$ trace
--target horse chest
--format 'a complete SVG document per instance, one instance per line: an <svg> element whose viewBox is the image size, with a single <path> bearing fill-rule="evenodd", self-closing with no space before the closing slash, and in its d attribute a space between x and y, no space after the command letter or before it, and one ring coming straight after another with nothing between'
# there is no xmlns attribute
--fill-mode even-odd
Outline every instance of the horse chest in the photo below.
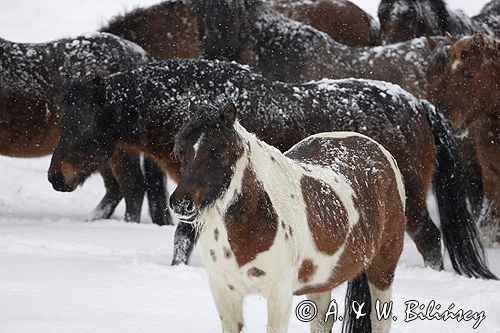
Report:
<svg viewBox="0 0 500 333"><path fill-rule="evenodd" d="M251 258L242 262L241 257L238 259L238 251L242 251L235 248L235 246L228 234L228 230L222 219L211 220L210 225L206 225L200 235L200 242L203 259L211 280L215 285L236 292L243 294L260 293L265 293L265 287L274 285L274 280L279 279L277 272L281 270L280 266L275 263L289 262L288 253L284 247L284 243L280 241L275 241L266 251L260 252ZM278 231L278 237L283 238L282 231ZM290 265L286 265L286 271L290 270ZM256 244L245 244L251 246Z"/></svg>

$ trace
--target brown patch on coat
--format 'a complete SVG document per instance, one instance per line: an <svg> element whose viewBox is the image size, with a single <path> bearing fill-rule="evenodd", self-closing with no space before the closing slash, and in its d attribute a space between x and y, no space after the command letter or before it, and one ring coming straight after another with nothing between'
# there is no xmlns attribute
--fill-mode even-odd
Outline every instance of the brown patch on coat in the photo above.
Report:
<svg viewBox="0 0 500 333"><path fill-rule="evenodd" d="M266 272L256 267L251 267L247 272L248 276L251 277L258 277L265 276L266 274Z"/></svg>
<svg viewBox="0 0 500 333"><path fill-rule="evenodd" d="M214 240L217 241L218 241L219 236L219 232L217 228L215 228L214 231Z"/></svg>
<svg viewBox="0 0 500 333"><path fill-rule="evenodd" d="M146 8L139 8L123 16L114 18L108 26L101 29L104 32L108 32L134 42L143 48L157 60L163 60L175 58L198 58L200 54L200 46L196 21L196 17L193 6L180 1L171 2L166 1L157 5Z"/></svg>
<svg viewBox="0 0 500 333"><path fill-rule="evenodd" d="M234 285L230 284L227 284L227 286L230 290L234 290L235 289Z"/></svg>
<svg viewBox="0 0 500 333"><path fill-rule="evenodd" d="M242 331L244 326L243 323L238 323L238 328L240 332Z"/></svg>
<svg viewBox="0 0 500 333"><path fill-rule="evenodd" d="M317 269L317 266L313 264L312 260L310 259L304 259L298 273L298 280L302 283L307 283L311 281Z"/></svg>
<svg viewBox="0 0 500 333"><path fill-rule="evenodd" d="M322 0L310 2L287 0L276 0L274 7L277 11L295 20L311 26L318 30L328 34L331 38L340 43L354 47L374 45L374 36L372 36L372 28L371 23L374 19L367 13L353 3L348 1L337 2L337 1Z"/></svg>
<svg viewBox="0 0 500 333"><path fill-rule="evenodd" d="M241 195L234 201L228 209L224 217L224 221L227 229L228 239L231 249L235 256L237 262L240 267L252 261L260 253L268 250L273 244L278 228L278 217L273 207L269 196L257 180L254 171L248 166L244 172L242 183Z"/></svg>
<svg viewBox="0 0 500 333"><path fill-rule="evenodd" d="M216 262L217 258L214 250L212 249L210 249L209 254L210 252L210 256L211 256L213 261Z"/></svg>
<svg viewBox="0 0 500 333"><path fill-rule="evenodd" d="M300 182L306 208L308 226L318 251L328 255L332 255L340 248L344 241L349 230L347 211L333 189L327 184L321 180L305 175L300 180ZM328 192L328 196L324 195Z"/></svg>

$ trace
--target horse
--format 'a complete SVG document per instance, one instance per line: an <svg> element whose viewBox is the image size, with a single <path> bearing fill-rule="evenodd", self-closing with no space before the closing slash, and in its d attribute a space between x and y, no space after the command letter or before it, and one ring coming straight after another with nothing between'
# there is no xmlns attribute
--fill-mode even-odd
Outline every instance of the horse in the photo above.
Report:
<svg viewBox="0 0 500 333"><path fill-rule="evenodd" d="M319 31L306 25L290 20L257 0L197 0L200 34L204 58L212 60L217 59L237 62L249 65L267 78L272 80L292 83L307 82L324 78L340 79L354 77L388 81L399 85L416 96L422 98L426 96L427 84L426 73L433 50L427 38L422 38L393 45L362 48L354 48L338 43ZM446 38L436 37L435 42L440 45L447 42Z"/></svg>
<svg viewBox="0 0 500 333"><path fill-rule="evenodd" d="M59 97L66 81L92 74L106 75L119 71L129 70L151 61L150 57L136 45L112 35L103 33L63 39L46 43L15 43L0 38L0 127L0 154L15 157L38 157L52 154L60 136L60 122L61 112L59 104ZM139 163L139 158L121 150L116 150L110 161L99 170L104 179L106 194L91 215L90 220L109 218L120 201L124 196L126 203L125 221L139 221L145 186ZM155 222L159 224L167 223L164 210L156 206L153 199L150 211ZM146 169L154 171L151 162L147 162ZM65 187L53 186L58 190L65 190Z"/></svg>
<svg viewBox="0 0 500 333"><path fill-rule="evenodd" d="M337 42L353 47L374 46L378 42L379 23L369 14L350 1L344 0L315 0L311 1L307 0L296 1L288 0L267 0L267 3L278 12L293 20L306 24L320 31L325 33Z"/></svg>
<svg viewBox="0 0 500 333"><path fill-rule="evenodd" d="M500 0L492 0L484 6L478 15L471 17L478 27L479 25L479 30L487 33L487 34L496 38L500 38Z"/></svg>
<svg viewBox="0 0 500 333"><path fill-rule="evenodd" d="M443 35L448 32L453 36L463 36L470 35L476 32L486 33L492 36L500 37L500 27L498 20L500 17L500 7L497 0L494 0L485 6L483 10L480 14L473 17L468 17L462 10L452 10L448 9L444 0L382 0L379 5L378 10L378 15L380 23L380 27L379 44L386 44L395 43L408 40L422 36L434 36Z"/></svg>
<svg viewBox="0 0 500 333"><path fill-rule="evenodd" d="M395 85L378 81L362 80L327 80L305 84L290 84L270 81L238 64L218 61L198 60L172 60L144 66L132 71L75 82L63 95L62 139L54 152L49 170L49 178L57 177L75 186L82 182L86 176L107 160L116 147L133 151L140 151L151 158L176 181L180 181L180 165L172 156L173 148L172 135L177 133L186 118L189 106L226 96L237 103L241 124L284 152L300 140L315 133L331 131L356 131L371 137L386 147L396 159L405 179L407 202L407 231L415 242L427 265L441 270L442 262L439 230L433 223L426 208L426 197L434 172L437 176L434 184L439 206L444 243L449 252L454 269L462 274L490 278L494 277L487 267L474 223L467 209L463 173L456 144L443 117L430 103L418 99ZM173 264L186 263L195 242L195 234L189 225L180 222L176 230ZM69 154L74 146L82 147L77 154ZM95 146L87 147L81 142L93 142ZM72 168L60 169L61 163Z"/></svg>
<svg viewBox="0 0 500 333"><path fill-rule="evenodd" d="M189 0L169 0L147 8L138 8L126 14L116 16L105 26L100 29L101 32L111 33L134 42L139 45L156 59L161 60L176 58L189 58L194 59L200 56L201 45L199 41L196 11L194 4ZM294 19L310 25L326 33L333 39L351 46L366 46L375 45L378 34L379 24L371 16L349 1L343 0L321 0L296 2L291 0L269 0L277 10Z"/></svg>
<svg viewBox="0 0 500 333"><path fill-rule="evenodd" d="M326 132L307 137L283 153L248 132L238 121L236 107L231 103L221 109L213 106L205 106L184 124L176 136L174 150L182 169L180 182L170 198L170 206L181 220L193 223L198 232L203 260L208 273L212 294L221 320L223 332L241 332L244 325L242 306L244 296L253 293L262 294L268 301L268 332L286 332L294 295L305 295L320 306L316 319L311 325L311 332L331 332L333 320L326 322L332 289L344 282L357 279L358 275L366 275L360 288L371 296L359 301L371 302L371 318L363 332L388 332L392 318L378 321L375 312L376 302L390 302L392 285L398 260L402 252L405 226L405 193L402 176L394 158L383 146L366 136L353 132Z"/></svg>
<svg viewBox="0 0 500 333"><path fill-rule="evenodd" d="M489 243L495 242L500 218L500 171L498 167L500 154L500 65L500 41L496 39L480 34L476 34L455 41L448 52L446 60L441 73L431 83L428 98L438 106L456 129L464 128L474 147L481 170L484 194L480 215L482 219L480 223L484 239Z"/></svg>
<svg viewBox="0 0 500 333"><path fill-rule="evenodd" d="M423 36L432 36L443 35L447 32L454 36L469 35L478 29L472 20L461 11L454 11L448 9L444 0L382 0L379 5L378 10L378 15L380 23L380 27L379 44L389 44L404 41Z"/></svg>

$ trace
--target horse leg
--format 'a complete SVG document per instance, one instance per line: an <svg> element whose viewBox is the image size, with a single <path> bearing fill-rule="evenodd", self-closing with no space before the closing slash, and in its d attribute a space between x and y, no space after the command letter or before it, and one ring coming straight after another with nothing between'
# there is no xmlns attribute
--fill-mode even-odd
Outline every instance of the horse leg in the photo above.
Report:
<svg viewBox="0 0 500 333"><path fill-rule="evenodd" d="M311 333L328 333L332 331L333 323L334 325L333 317L329 315L329 318L326 318L326 314L328 313L331 300L331 291L321 293L309 294L308 293L307 298L314 302L317 307L317 314L311 323L310 330ZM328 319L326 323L324 319Z"/></svg>
<svg viewBox="0 0 500 333"><path fill-rule="evenodd" d="M499 151L498 146L500 143L500 137L496 137L493 130L484 129L477 134L475 139L476 143L478 160L481 166L484 194L483 205L480 218L480 233L485 244L490 245L496 241L496 236L498 229L500 214L500 169L498 162Z"/></svg>
<svg viewBox="0 0 500 333"><path fill-rule="evenodd" d="M267 333L286 333L288 328L289 319L292 305L293 292L291 287L287 288L288 283L284 282L277 285L276 284L272 290L269 290L266 296L267 302L268 314Z"/></svg>
<svg viewBox="0 0 500 333"><path fill-rule="evenodd" d="M167 200L168 193L166 187L164 174L158 166L153 161L146 157L144 160L146 191L148 199L150 216L153 222L158 225L173 225L172 218L168 209Z"/></svg>
<svg viewBox="0 0 500 333"><path fill-rule="evenodd" d="M110 218L119 202L121 201L122 197L119 184L114 176L110 167L107 163L100 171L102 178L103 178L106 191L105 195L98 205L93 211L88 219L90 221L102 219L106 219Z"/></svg>
<svg viewBox="0 0 500 333"><path fill-rule="evenodd" d="M174 236L174 250L173 257L171 266L172 265L187 264L191 255L193 249L197 239L197 234L195 230L191 224L182 222L179 222L177 225Z"/></svg>
<svg viewBox="0 0 500 333"><path fill-rule="evenodd" d="M132 222L140 222L141 210L145 192L145 185L140 164L140 158L137 156L120 149L116 149L111 159L111 167L120 187L126 203L125 221Z"/></svg>
<svg viewBox="0 0 500 333"><path fill-rule="evenodd" d="M221 321L223 333L239 333L243 330L244 323L242 306L243 302L243 295L238 292L238 290L232 290L229 286L222 282L214 281L214 279L210 278L210 285L214 301Z"/></svg>
<svg viewBox="0 0 500 333"><path fill-rule="evenodd" d="M441 248L441 235L439 230L430 217L426 204L426 190L428 187L423 186L422 182L417 176L409 178L406 173L404 176L407 199L406 205L407 227L406 231L415 243L424 260L424 265L437 270L444 270Z"/></svg>
<svg viewBox="0 0 500 333"><path fill-rule="evenodd" d="M371 309L370 320L373 333L382 333L389 332L393 318L392 313L392 305L391 301L392 291L391 289L398 260L403 247L403 237L396 237L383 243L379 254L373 260L366 272L369 286L371 302Z"/></svg>

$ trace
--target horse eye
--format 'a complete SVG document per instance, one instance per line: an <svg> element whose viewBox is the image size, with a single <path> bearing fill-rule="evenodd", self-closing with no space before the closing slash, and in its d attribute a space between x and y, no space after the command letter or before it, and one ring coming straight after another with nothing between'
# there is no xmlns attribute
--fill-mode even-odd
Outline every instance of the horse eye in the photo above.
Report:
<svg viewBox="0 0 500 333"><path fill-rule="evenodd" d="M464 75L465 80L470 81L468 80L473 80L475 76L474 73L470 72L466 72Z"/></svg>

